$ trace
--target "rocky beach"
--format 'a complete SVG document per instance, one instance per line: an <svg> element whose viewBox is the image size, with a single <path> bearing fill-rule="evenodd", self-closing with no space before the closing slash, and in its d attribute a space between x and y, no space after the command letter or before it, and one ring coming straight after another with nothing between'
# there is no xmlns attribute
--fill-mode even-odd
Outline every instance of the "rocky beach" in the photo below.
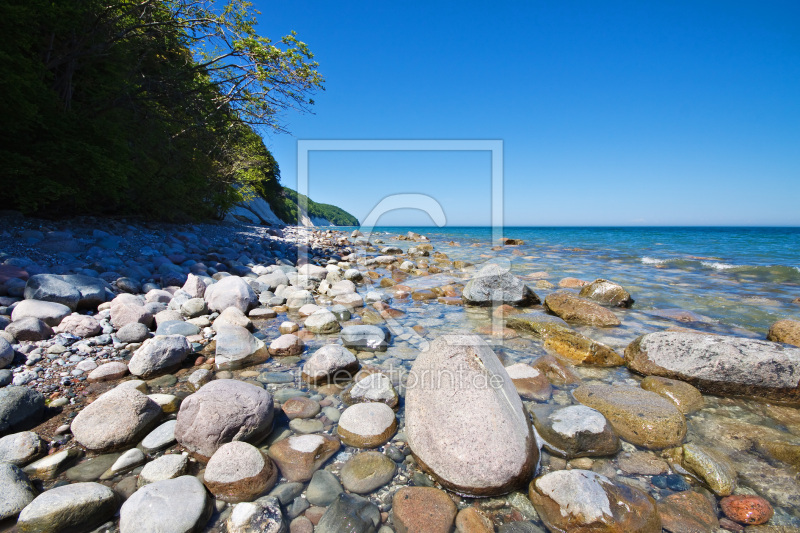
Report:
<svg viewBox="0 0 800 533"><path fill-rule="evenodd" d="M234 223L173 225L121 219L88 218L50 221L5 213L0 224L0 531L311 533L501 532L786 533L800 531L800 284L788 269L738 273L723 267L700 272L694 265L709 259L627 261L575 243L543 245L512 234L498 243L479 235L458 238L446 233L384 230L363 235L357 228L271 227ZM668 305L688 301L711 302L702 309Z"/></svg>

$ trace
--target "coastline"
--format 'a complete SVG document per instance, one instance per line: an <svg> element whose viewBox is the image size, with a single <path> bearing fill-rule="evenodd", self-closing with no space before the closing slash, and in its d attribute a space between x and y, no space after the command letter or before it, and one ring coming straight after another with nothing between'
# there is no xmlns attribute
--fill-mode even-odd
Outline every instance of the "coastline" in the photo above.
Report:
<svg viewBox="0 0 800 533"><path fill-rule="evenodd" d="M519 246L501 246L476 238L462 243L435 235L430 241L399 239L387 227L372 235L372 246L360 244L351 229L286 227L279 231L255 226L218 224L181 226L102 221L79 223L44 222L52 232L32 227L43 222L28 220L21 226L5 225L0 248L8 252L4 274L3 316L26 293L13 274L81 274L107 281L109 294L96 310L78 312L97 319L101 334L82 338L60 335L14 344L16 352L12 365L14 384L48 394L45 420L32 430L47 441L50 455L71 449L84 450L72 436L68 424L88 403L131 377L88 383L92 364L128 363L143 343L116 341L120 328L113 324L110 300L120 294L145 295L156 322L149 330L157 330L159 316L195 325L198 331L187 337L192 349L178 366L153 373L142 387L163 402L160 422L173 420L181 402L192 395L191 376L203 369L218 380L236 379L269 391L276 403L276 426L261 448L267 450L282 437L302 435L313 424L311 434L336 435L338 418L346 406L339 385L310 386L297 377L310 356L323 345L341 342L339 332L312 332L305 322L318 306L330 309L340 327L372 325L391 332L386 350L352 349L363 369L388 375L400 400L397 432L379 449L397 463L395 476L366 497L380 509L383 526L391 526L392 495L405 486L434 486L434 480L417 466L405 435L405 378L420 350L438 336L465 332L481 334L506 367L518 364L533 366L554 354L538 337L503 324L516 313L508 308L498 314L492 307L464 306L460 295L485 259L510 259L511 270L542 298L564 289L577 291L596 278L609 277L625 286L637 301L631 309L612 308L623 324L612 329L571 323L571 329L622 354L632 341L643 334L674 328L753 339L764 338L764 328L706 317L689 306L679 309L652 303L652 289L638 279L603 275L600 265L631 272L630 265L608 256L608 250L583 248L567 242L546 247L528 242ZM188 274L224 277L222 271L254 281L282 270L275 265L285 265L284 277L303 299L280 303L292 294L260 287L254 309L231 318L252 328L252 336L266 348L296 325L296 341L229 370L217 367L219 333L212 326L219 316L208 310L188 319L174 290L187 284ZM738 438L752 439L757 427L773 427L778 419L788 430L782 438L791 444L797 424L796 408L771 408L763 403L704 395L705 407L688 419L691 441L713 446L721 427ZM739 450L733 460L749 488L773 501L780 525L800 527L800 518L794 515L800 492L792 489L792 469L771 466L766 455ZM587 468L665 499L678 491L657 487L652 474L618 469L625 455L647 454L651 461L668 459L624 441L621 454L609 457L564 459L543 451L542 472ZM450 494L462 511L474 504L498 526L526 519L541 525L530 502L513 495L476 500ZM620 365L609 368L579 364L569 369L584 383L639 385L641 378ZM68 469L98 460L97 452L89 451L81 461L74 455L41 478L36 489L52 487L70 477ZM551 379L552 391L547 400L524 400L528 411L540 404L556 407L572 406L574 386ZM281 408L294 397L317 403L321 410L301 425L281 416ZM141 470L112 476L106 483L126 497ZM333 456L326 470L341 478L343 467L359 450L345 447ZM232 506L219 501L205 531L217 531L230 518ZM647 268L662 291L668 292L661 263L645 264L638 254L638 269ZM290 507L304 505L293 499L283 502L290 520L326 512L315 505L291 517ZM295 274L298 243L309 248L310 266ZM671 274L694 281L708 272L679 266ZM187 450L175 442L149 456L154 459ZM356 292L334 288L356 267L362 280L350 273ZM718 286L733 287L730 269L718 270ZM798 287L791 281L779 309L793 309L789 294ZM189 458L185 472L198 475L204 464ZM770 471L772 488L756 481ZM525 305L520 311L541 313L541 306ZM681 475L680 464L668 461L675 477ZM33 264L7 259L27 255ZM72 224L72 236L62 230ZM692 481L696 489L708 484Z"/></svg>

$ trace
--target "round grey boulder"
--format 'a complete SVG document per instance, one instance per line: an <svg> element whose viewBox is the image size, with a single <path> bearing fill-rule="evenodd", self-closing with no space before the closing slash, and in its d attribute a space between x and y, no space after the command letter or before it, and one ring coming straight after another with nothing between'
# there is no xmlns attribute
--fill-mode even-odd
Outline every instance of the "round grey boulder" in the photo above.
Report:
<svg viewBox="0 0 800 533"><path fill-rule="evenodd" d="M5 331L10 334L18 341L30 341L34 342L48 339L53 336L53 329L43 321L33 317L24 317L14 321L5 328Z"/></svg>
<svg viewBox="0 0 800 533"><path fill-rule="evenodd" d="M113 517L118 507L117 495L109 488L97 482L83 482L64 485L48 490L38 496L20 513L17 524L20 532L90 531Z"/></svg>
<svg viewBox="0 0 800 533"><path fill-rule="evenodd" d="M258 299L255 293L248 283L243 278L236 276L227 276L216 283L206 288L204 296L210 310L220 312L229 307L236 307L245 314L251 308L257 305Z"/></svg>
<svg viewBox="0 0 800 533"><path fill-rule="evenodd" d="M158 335L145 341L140 348L136 351L128 364L128 368L132 375L147 378L174 368L181 364L191 352L192 348L185 336L181 335Z"/></svg>
<svg viewBox="0 0 800 533"><path fill-rule="evenodd" d="M515 306L528 306L538 304L540 301L538 296L518 278L502 266L495 264L489 264L480 269L476 276L467 283L462 292L462 297L465 303L472 305L485 306L507 304Z"/></svg>
<svg viewBox="0 0 800 533"><path fill-rule="evenodd" d="M28 477L18 466L8 463L0 462L0 494L0 521L18 515L36 496L36 491Z"/></svg>
<svg viewBox="0 0 800 533"><path fill-rule="evenodd" d="M71 425L73 435L78 443L93 451L103 451L117 449L138 440L148 432L161 416L162 410L158 404L134 388L117 387L103 394L85 408L76 416Z"/></svg>
<svg viewBox="0 0 800 533"><path fill-rule="evenodd" d="M341 328L335 315L330 311L326 309L320 309L311 314L306 320L304 324L306 329L314 333L325 334L330 334L338 332Z"/></svg>
<svg viewBox="0 0 800 533"><path fill-rule="evenodd" d="M227 379L217 379L203 386L195 393L184 399L178 412L175 433L177 441L200 459L208 460L220 446L228 442L239 440L256 444L268 436L273 426L274 411L272 395L265 390L239 380Z"/></svg>
<svg viewBox="0 0 800 533"><path fill-rule="evenodd" d="M28 429L39 423L44 412L45 404L44 396L39 392L23 386L8 386L0 389L0 434Z"/></svg>
<svg viewBox="0 0 800 533"><path fill-rule="evenodd" d="M344 327L340 333L340 337L345 347L368 351L385 351L388 346L389 333L380 327L372 325L356 325Z"/></svg>
<svg viewBox="0 0 800 533"><path fill-rule="evenodd" d="M29 431L23 431L0 438L0 463L7 463L19 466L23 466L42 456L47 453L48 446L37 434Z"/></svg>
<svg viewBox="0 0 800 533"><path fill-rule="evenodd" d="M213 510L212 502L203 484L195 476L182 476L172 479L154 482L139 489L120 508L120 533L194 533L202 531L209 519Z"/></svg>
<svg viewBox="0 0 800 533"><path fill-rule="evenodd" d="M318 349L306 362L303 367L302 373L303 379L311 383L316 383L327 381L348 380L358 369L360 365L354 354L342 346L337 344L328 344Z"/></svg>
<svg viewBox="0 0 800 533"><path fill-rule="evenodd" d="M14 352L13 348L9 342L4 339L5 338L0 337L0 369L4 368L8 366L13 362L14 356Z"/></svg>
<svg viewBox="0 0 800 533"><path fill-rule="evenodd" d="M23 300L17 304L12 312L11 317L14 321L24 318L32 317L41 320L51 327L59 325L64 318L71 314L71 309L67 306L56 302L52 302L36 300Z"/></svg>
<svg viewBox="0 0 800 533"><path fill-rule="evenodd" d="M145 324L138 322L133 322L127 324L119 329L116 335L121 342L128 343L138 343L142 342L148 338L150 333L148 328Z"/></svg>
<svg viewBox="0 0 800 533"><path fill-rule="evenodd" d="M37 274L29 278L25 286L24 293L25 299L30 299L60 303L68 307L72 310L76 310L81 299L81 294L79 290L71 284L63 280L61 276L50 274Z"/></svg>
<svg viewBox="0 0 800 533"><path fill-rule="evenodd" d="M251 334L246 328L234 325L226 325L219 328L216 338L215 359L215 365L218 370L232 370L255 364L262 363L268 359L270 355L265 343Z"/></svg>

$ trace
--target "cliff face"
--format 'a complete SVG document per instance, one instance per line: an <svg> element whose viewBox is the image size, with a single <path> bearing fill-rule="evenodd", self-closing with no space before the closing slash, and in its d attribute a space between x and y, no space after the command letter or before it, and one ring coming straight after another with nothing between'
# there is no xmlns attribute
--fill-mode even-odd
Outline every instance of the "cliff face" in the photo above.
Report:
<svg viewBox="0 0 800 533"><path fill-rule="evenodd" d="M299 217L298 200L299 194L294 190L284 187L281 197L265 198L258 196L246 202L242 202L234 206L225 216L225 220L268 225L297 225L299 220L300 225L309 227L320 226L359 226L359 221L349 213L336 206L318 203L308 198L307 203L307 214Z"/></svg>

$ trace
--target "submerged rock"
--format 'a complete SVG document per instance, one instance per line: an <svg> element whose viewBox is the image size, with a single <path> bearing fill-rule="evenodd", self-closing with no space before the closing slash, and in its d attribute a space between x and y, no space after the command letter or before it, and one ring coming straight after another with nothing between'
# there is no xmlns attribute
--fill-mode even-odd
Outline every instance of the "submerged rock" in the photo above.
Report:
<svg viewBox="0 0 800 533"><path fill-rule="evenodd" d="M288 480L293 482L310 480L315 472L335 453L340 449L341 443L337 438L326 435L311 434L307 435L292 436L274 443L269 449L269 455L277 464L283 476Z"/></svg>
<svg viewBox="0 0 800 533"><path fill-rule="evenodd" d="M423 469L433 474L442 485L458 493L479 496L503 494L524 485L533 473L539 458L539 452L531 425L513 383L497 357L485 341L475 335L447 335L434 340L427 349L419 354L409 375L406 398L406 431L410 447Z"/></svg>
<svg viewBox="0 0 800 533"><path fill-rule="evenodd" d="M686 422L682 414L673 403L655 393L629 386L597 384L584 384L573 391L573 396L578 401L601 412L621 437L629 442L650 449L657 449L673 447L681 444L687 432Z"/></svg>
<svg viewBox="0 0 800 533"><path fill-rule="evenodd" d="M552 454L570 459L581 457L614 455L620 448L620 443L616 434L604 416L598 411L584 405L575 405L553 409L552 405L532 408L533 423L540 436L544 441L544 447Z"/></svg>
<svg viewBox="0 0 800 533"><path fill-rule="evenodd" d="M550 531L562 533L615 533L627 531L641 533L661 533L661 522L655 502L652 497L642 491L623 484L614 483L604 476L585 470L559 470L537 478L530 485L529 496L540 517Z"/></svg>
<svg viewBox="0 0 800 533"><path fill-rule="evenodd" d="M631 307L634 301L628 291L618 284L604 279L598 279L590 284L582 287L579 293L579 297L591 299L605 305L627 308Z"/></svg>
<svg viewBox="0 0 800 533"><path fill-rule="evenodd" d="M487 264L465 286L462 293L462 297L465 303L472 305L485 306L507 304L515 306L528 306L540 303L539 297L517 277L501 266L496 264Z"/></svg>
<svg viewBox="0 0 800 533"><path fill-rule="evenodd" d="M392 501L392 508L395 528L398 533L411 533L424 531L432 533L449 533L452 529L457 513L457 507L448 494L441 490L430 487L403 487L394 494Z"/></svg>
<svg viewBox="0 0 800 533"><path fill-rule="evenodd" d="M216 498L228 502L250 501L269 490L275 485L278 477L278 470L270 458L266 456L257 448L245 442L235 441L221 446L210 459L206 468L204 476L204 483Z"/></svg>
<svg viewBox="0 0 800 533"><path fill-rule="evenodd" d="M620 321L613 312L587 299L577 296L573 293L566 291L557 291L545 297L544 306L545 310L552 313L568 322L574 322L592 326L605 327L620 326Z"/></svg>
<svg viewBox="0 0 800 533"><path fill-rule="evenodd" d="M345 493L342 493L328 508L314 529L314 533L375 533L381 522L381 516L379 508L368 500L358 496Z"/></svg>
<svg viewBox="0 0 800 533"><path fill-rule="evenodd" d="M686 381L706 393L724 396L739 396L800 405L800 349L766 341L718 335L682 332L658 332L644 335L635 340L625 350L625 362L631 370L644 375L653 375Z"/></svg>

